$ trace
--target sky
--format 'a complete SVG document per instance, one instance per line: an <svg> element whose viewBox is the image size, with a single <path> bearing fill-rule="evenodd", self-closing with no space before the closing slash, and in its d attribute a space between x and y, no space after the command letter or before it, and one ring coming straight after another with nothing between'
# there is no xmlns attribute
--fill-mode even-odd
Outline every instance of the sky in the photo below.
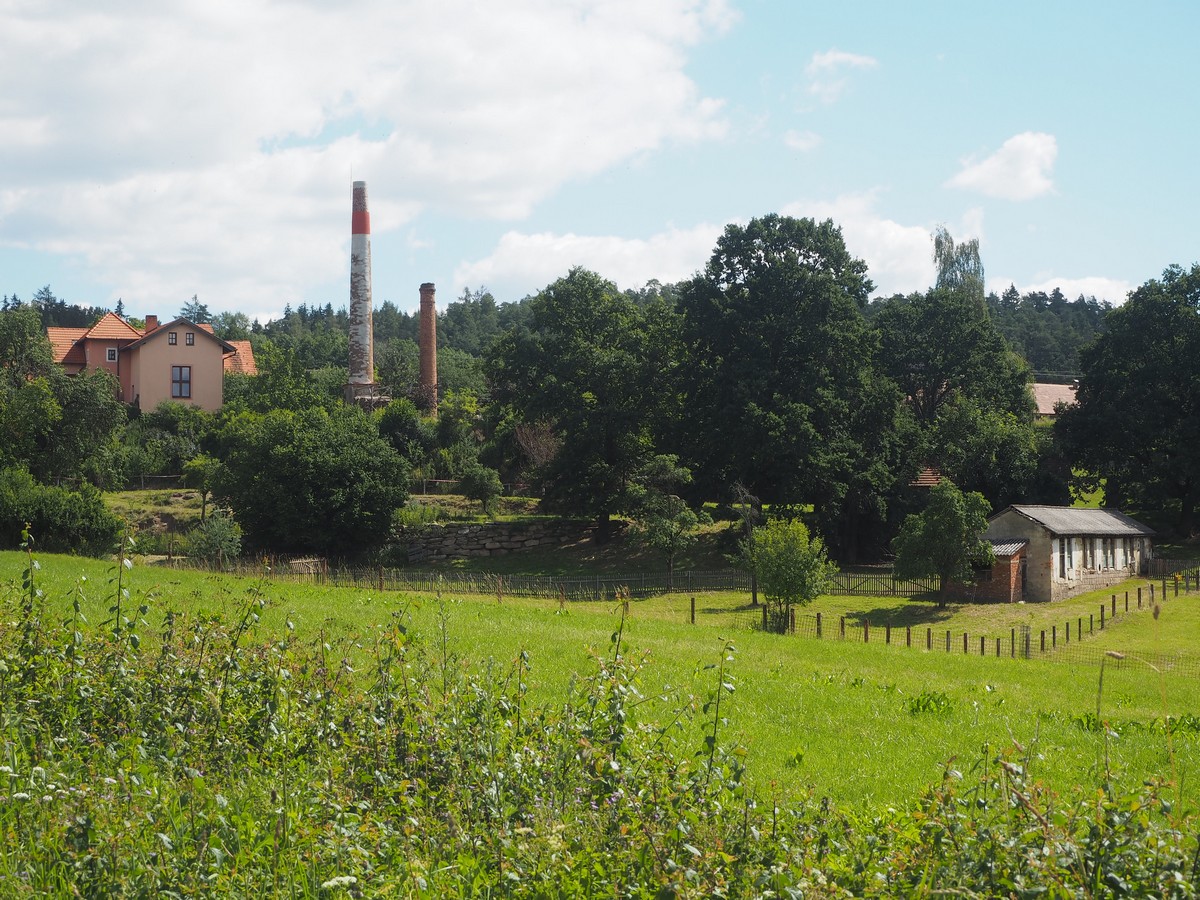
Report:
<svg viewBox="0 0 1200 900"><path fill-rule="evenodd" d="M214 312L239 311L264 322L301 303L348 305L351 183L367 182L372 222L373 298L415 311L421 282L435 282L439 306L484 287L503 303L533 294L577 265L595 270L624 288L683 280L702 269L725 225L772 213L834 220L852 253L867 261L876 296L925 289L933 280L931 233L944 225L958 241L978 237L989 290L1053 290L1116 302L1173 263L1189 266L1200 258L1198 130L1200 4L1193 2L809 2L805 0L112 0L0 0L0 292L27 300L44 284L67 302L170 316L194 295Z"/></svg>

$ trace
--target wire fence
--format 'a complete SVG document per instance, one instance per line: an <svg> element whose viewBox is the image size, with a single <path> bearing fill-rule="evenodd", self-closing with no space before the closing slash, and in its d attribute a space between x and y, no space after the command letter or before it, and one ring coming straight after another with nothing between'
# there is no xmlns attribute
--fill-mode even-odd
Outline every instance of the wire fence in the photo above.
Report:
<svg viewBox="0 0 1200 900"><path fill-rule="evenodd" d="M1115 593L1086 617L1081 614L1036 631L1027 626L1011 627L1007 634L972 634L925 626L878 625L852 617L805 613L766 604L731 610L727 607L698 605L695 595L710 592L751 591L749 574L732 569L585 576L517 575L459 572L421 572L384 567L340 566L318 558L268 558L205 565L192 559L166 560L163 564L177 568L205 569L281 581L388 591L486 595L554 599L563 602L603 601L620 597L641 598L675 592L691 593L690 622L733 630L751 629L812 638L878 644L899 649L1082 663L1110 660L1109 665L1150 665L1159 670L1200 677L1200 659L1187 654L1115 657L1105 648L1086 645L1086 640L1109 627L1120 616L1151 611L1155 604L1200 591L1200 566L1176 570L1120 595ZM888 571L839 573L831 593L849 596L916 596L937 591L936 580L897 581Z"/></svg>
<svg viewBox="0 0 1200 900"><path fill-rule="evenodd" d="M698 593L752 591L751 575L735 569L634 572L580 576L500 574L478 572L424 571L386 567L345 566L318 558L264 557L254 560L244 559L208 562L179 558L162 561L169 567L223 572L291 582L372 588L383 591L439 592L465 594L491 594L576 601L602 600L622 595L639 598L677 592ZM937 579L900 580L893 577L890 570L841 572L833 578L832 594L855 596L892 596L913 597L938 591Z"/></svg>
<svg viewBox="0 0 1200 900"><path fill-rule="evenodd" d="M980 634L928 626L873 625L869 620L798 612L795 608L783 609L764 605L755 609L737 611L728 621L735 627L766 631L809 638L873 644L900 650L918 650L978 656L1045 660L1078 664L1106 664L1113 667L1148 666L1160 672L1200 678L1200 656L1183 651L1172 654L1124 653L1089 643L1090 639L1111 627L1117 620L1130 615L1152 614L1156 605L1200 592L1200 569L1193 570L1112 595L1087 615L1078 614L1046 628L1014 625L1005 633Z"/></svg>

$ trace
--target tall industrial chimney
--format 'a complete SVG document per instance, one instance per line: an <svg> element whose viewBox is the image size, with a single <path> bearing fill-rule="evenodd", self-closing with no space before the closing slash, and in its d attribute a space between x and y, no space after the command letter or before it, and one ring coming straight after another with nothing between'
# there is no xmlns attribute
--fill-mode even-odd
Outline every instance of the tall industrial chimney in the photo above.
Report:
<svg viewBox="0 0 1200 900"><path fill-rule="evenodd" d="M356 180L353 184L349 328L349 379L345 391L347 402L370 398L374 395L373 334L370 234L370 220L368 208L366 182Z"/></svg>
<svg viewBox="0 0 1200 900"><path fill-rule="evenodd" d="M420 285L420 365L419 398L422 406L436 417L438 401L435 286L432 282Z"/></svg>

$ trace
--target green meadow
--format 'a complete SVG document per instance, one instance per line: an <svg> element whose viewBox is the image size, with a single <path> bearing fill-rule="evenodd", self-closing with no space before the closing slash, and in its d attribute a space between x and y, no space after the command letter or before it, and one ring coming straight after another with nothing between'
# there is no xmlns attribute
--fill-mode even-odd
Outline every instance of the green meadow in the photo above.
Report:
<svg viewBox="0 0 1200 900"><path fill-rule="evenodd" d="M1036 633L1058 625L1095 613L1112 591L1055 604L949 606L892 598L826 597L800 614L823 613L825 639L767 634L746 626L756 618L744 594L698 595L697 625L690 624L690 597L677 595L628 602L571 603L504 597L414 595L241 578L137 565L121 572L127 612L144 602L143 651L150 654L167 613L238 616L251 593L265 601L250 637L262 643L290 630L302 642L326 644L355 678L368 678L369 658L381 631L402 614L417 640L467 671L508 671L523 654L530 701L560 704L572 683L596 671L596 658L612 654L612 634L622 628L624 654L644 661L637 678L639 719L665 721L698 708L712 687L712 667L725 657L732 691L722 710L724 736L746 748L747 783L762 797L828 796L840 806L868 812L906 803L950 770L970 770L1002 751L1018 753L1030 776L1061 792L1093 781L1108 768L1132 785L1157 776L1173 780L1178 798L1194 808L1200 779L1200 694L1195 677L1153 663L1165 657L1191 659L1200 629L1200 594L1168 599L1156 617L1147 609L1124 615L1124 591L1144 581L1119 588L1121 614L1081 645L1126 655L1106 661L1101 695L1098 663L1009 658L1010 629L1025 623ZM109 618L117 589L114 563L46 554L35 577L52 612L65 619L75 598L91 629ZM21 553L0 553L0 583L15 594L24 560ZM987 654L994 653L994 637L1003 637L1003 657L978 656L978 635L987 635ZM933 628L935 651L924 651L925 628ZM835 638L840 617L847 619L847 640ZM903 647L905 627L913 628L913 649ZM970 634L971 655L962 654L962 632ZM862 621L871 623L870 643L862 643ZM952 653L945 652L944 632L952 632ZM883 644L887 625L892 626L892 645ZM1178 723L1169 736L1163 722Z"/></svg>

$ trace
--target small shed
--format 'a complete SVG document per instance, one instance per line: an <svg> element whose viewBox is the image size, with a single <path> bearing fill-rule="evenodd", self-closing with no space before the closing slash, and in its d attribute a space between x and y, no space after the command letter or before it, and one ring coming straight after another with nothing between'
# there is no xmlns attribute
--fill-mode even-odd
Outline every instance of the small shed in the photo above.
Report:
<svg viewBox="0 0 1200 900"><path fill-rule="evenodd" d="M1116 510L1033 505L1013 505L990 517L984 537L992 542L997 562L981 582L995 585L996 599L1046 601L1063 599L1084 592L1108 587L1146 570L1152 554L1153 529ZM1004 584L1008 586L1008 597L1002 597ZM1002 555L1000 550L1011 551L1010 555Z"/></svg>

